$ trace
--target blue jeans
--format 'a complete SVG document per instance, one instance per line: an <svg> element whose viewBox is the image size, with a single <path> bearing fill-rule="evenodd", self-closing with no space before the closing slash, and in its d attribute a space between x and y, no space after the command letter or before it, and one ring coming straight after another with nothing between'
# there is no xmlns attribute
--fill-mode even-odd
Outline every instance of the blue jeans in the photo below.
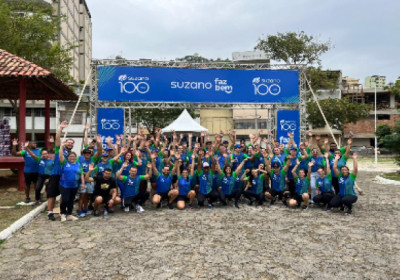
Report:
<svg viewBox="0 0 400 280"><path fill-rule="evenodd" d="M74 200L78 190L78 188L64 188L64 187L60 185L59 188L62 200L60 206L60 214L71 215L72 213Z"/></svg>

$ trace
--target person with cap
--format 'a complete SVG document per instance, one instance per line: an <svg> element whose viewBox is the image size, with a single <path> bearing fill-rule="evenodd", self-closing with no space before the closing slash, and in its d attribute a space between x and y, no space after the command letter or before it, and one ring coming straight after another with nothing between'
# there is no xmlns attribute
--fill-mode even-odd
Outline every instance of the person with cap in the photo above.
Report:
<svg viewBox="0 0 400 280"><path fill-rule="evenodd" d="M41 201L41 191L45 182L47 182L54 164L54 159L49 159L49 154L47 149L42 149L41 152L40 156L38 156L31 151L30 147L30 143L29 141L25 143L25 151L29 153L34 160L39 163L38 176L38 178L35 190L35 205L39 205Z"/></svg>
<svg viewBox="0 0 400 280"><path fill-rule="evenodd" d="M134 156L132 151L127 151L123 156L123 162L127 162L129 164L123 169L122 174L123 176L127 176L129 175L129 171L132 166L141 166L142 164L141 160L139 156L140 153L137 149L135 152L137 161L133 160ZM123 198L124 196L124 183L121 181L117 179L117 185L119 186L120 190L120 197ZM121 165L119 168L123 167L122 166L122 162Z"/></svg>
<svg viewBox="0 0 400 280"><path fill-rule="evenodd" d="M16 148L18 144L18 140L13 138L12 145L12 156L22 156L25 161L24 167L25 189L25 203L31 203L30 194L30 189L32 183L36 186L38 178L39 164L26 150L22 150L17 153ZM33 154L37 157L41 154L41 149L38 149L36 141L30 141L28 146L25 147L30 149ZM25 145L25 143L22 144Z"/></svg>
<svg viewBox="0 0 400 280"><path fill-rule="evenodd" d="M211 171L210 166L207 160L208 157L210 157L208 151L205 157L206 161L203 162L203 158L198 157L198 167L195 173L198 178L199 184L199 188L197 194L197 199L199 207L203 207L205 199L207 199L209 204L209 208L212 209L212 203L218 199L218 195L212 192L212 188L215 166L214 158L211 155L212 165L213 167Z"/></svg>
<svg viewBox="0 0 400 280"><path fill-rule="evenodd" d="M231 152L231 157L232 169L235 170L241 163L244 159L248 158L248 155L243 153L242 151L242 147L240 144L236 144L234 147L234 150L232 154Z"/></svg>
<svg viewBox="0 0 400 280"><path fill-rule="evenodd" d="M94 183L94 191L91 199L94 203L94 209L93 216L100 216L99 209L100 205L104 203L104 217L107 218L110 211L115 205L121 203L121 199L117 195L117 185L115 180L112 176L112 170L109 168L107 168L103 171L101 176L94 177L90 177L90 174L95 170L95 166L92 162L89 166L88 172L85 174L85 178L86 182Z"/></svg>
<svg viewBox="0 0 400 280"><path fill-rule="evenodd" d="M191 156L190 173L187 169L183 169L181 173L181 169L178 165L177 172L177 177L178 177L177 181L178 187L177 208L181 210L185 209L185 203L189 201L189 206L188 204L189 209L193 209L193 202L196 195L195 191L192 188L193 184L192 181L194 173L195 158L196 156L195 151L194 151Z"/></svg>
<svg viewBox="0 0 400 280"><path fill-rule="evenodd" d="M262 205L265 199L264 186L264 181L267 180L268 176L266 176L267 172L261 169L246 169L242 177L242 180L245 181L246 186L243 194L249 201L248 205L253 205L254 202L257 202L258 205ZM249 176L245 175L249 174Z"/></svg>
<svg viewBox="0 0 400 280"><path fill-rule="evenodd" d="M124 162L121 168L116 175L117 179L122 181L125 185L124 186L124 197L122 201L122 204L126 213L130 211L130 208L132 208L134 202L136 205L136 211L139 213L144 211L143 207L142 207L145 202L149 197L149 192L145 191L140 192L140 185L141 181L145 181L150 179L152 175L152 167L151 163L148 163L147 166L148 173L145 175L138 175L138 168L132 165L129 171L129 176L123 176L122 173L123 169L127 167L129 163Z"/></svg>
<svg viewBox="0 0 400 280"><path fill-rule="evenodd" d="M158 172L156 165L156 160L155 160L158 156L155 152L151 156L151 162L153 173L156 179L156 187L152 199L152 203L158 207L156 208L160 208L162 200L167 200L168 204L167 205L169 209L173 208L172 204L179 194L179 191L173 187L172 182L172 176L175 175L176 171L178 167L178 164L176 164L170 173L170 167L167 165L162 168L162 172Z"/></svg>
<svg viewBox="0 0 400 280"><path fill-rule="evenodd" d="M340 160L340 156L338 155L335 156L335 161L333 167L334 172L339 180L339 184L340 190L338 194L330 201L330 207L334 208L339 207L343 207L344 213L348 215L352 214L353 204L357 201L358 197L354 187L358 172L357 154L353 152L352 158L353 156L353 171L351 174L348 167L344 165L339 171L338 166L338 161Z"/></svg>
<svg viewBox="0 0 400 280"><path fill-rule="evenodd" d="M229 165L225 166L223 171L222 171L218 160L216 160L216 169L222 180L220 189L219 193L220 197L219 197L223 205L227 205L227 199L231 199L234 198L234 204L236 208L239 208L239 200L242 193L240 188L235 188L235 183L237 178L241 176L242 169L245 163L249 159L245 158L240 164L236 169L236 170L232 172L233 168Z"/></svg>
<svg viewBox="0 0 400 280"><path fill-rule="evenodd" d="M316 189L317 187L316 195L313 199L315 204L319 204L322 203L324 207L325 205L327 211L331 210L331 208L329 204L332 199L335 195L332 188L332 178L330 166L331 165L327 164L326 171L322 168L319 168L318 171L319 177L316 182ZM332 155L328 152L327 151L324 155L326 160L328 161L328 158Z"/></svg>
<svg viewBox="0 0 400 280"><path fill-rule="evenodd" d="M78 204L78 208L77 217L81 218L85 217L89 212L88 207L91 195L92 195L94 190L94 186L93 182L85 182L85 189L78 188L79 199ZM83 149L82 154L78 159L78 161L82 169L85 174L89 171L89 165L93 163L94 164L101 159L101 144L100 144L94 156L91 149ZM101 135L96 135L96 143L101 143Z"/></svg>
<svg viewBox="0 0 400 280"><path fill-rule="evenodd" d="M306 174L304 170L303 169L299 170L299 174L297 175L296 171L300 164L300 160L297 160L296 166L293 168L292 173L295 180L296 185L295 186L295 193L291 195L291 197L289 201L289 206L293 207L297 205L298 206L300 206L303 201L303 204L302 209L305 210L309 207L308 206L310 198L309 193L311 173L311 169L315 162L311 161L309 163L309 170L307 176L304 174Z"/></svg>
<svg viewBox="0 0 400 280"><path fill-rule="evenodd" d="M119 154L118 154L113 158L109 158L109 153L103 153L100 162L98 162L94 170L95 176L100 177L102 177L102 175L105 169L109 169L112 170L112 177L115 178L115 173L113 173L113 168L115 164L121 164L120 156L126 152L125 148L122 148Z"/></svg>
<svg viewBox="0 0 400 280"><path fill-rule="evenodd" d="M155 149L152 150L151 153L150 159L152 163L154 162L156 168L159 174L160 173L161 173L164 166L166 166L163 156L163 152L162 152L155 148ZM154 194L154 191L157 186L157 179L154 171L153 169L153 174L151 179L150 180L152 188L152 194Z"/></svg>
<svg viewBox="0 0 400 280"><path fill-rule="evenodd" d="M265 196L271 200L270 204L272 205L275 204L277 198L282 200L283 204L287 206L286 200L288 196L289 192L287 190L286 183L285 179L289 168L290 158L287 159L288 163L283 166L276 162L272 164L272 170L271 167L271 158L267 156L266 161L266 167L267 171L270 176L271 180L271 187L266 193L265 191Z"/></svg>
<svg viewBox="0 0 400 280"><path fill-rule="evenodd" d="M316 148L312 148L311 153L308 158L309 161L315 163L312 165L311 172L311 183L310 181L311 189L311 195L310 199L312 204L314 203L313 198L316 194L316 182L319 177L318 170L319 168L323 168L325 171L326 165L326 161L324 157L323 157L319 154L319 150ZM309 175L308 173L307 176Z"/></svg>

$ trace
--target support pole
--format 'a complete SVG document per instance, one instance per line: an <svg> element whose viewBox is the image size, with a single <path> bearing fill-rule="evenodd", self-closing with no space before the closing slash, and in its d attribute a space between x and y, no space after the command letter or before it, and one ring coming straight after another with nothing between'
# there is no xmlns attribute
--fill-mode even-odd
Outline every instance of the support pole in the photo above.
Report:
<svg viewBox="0 0 400 280"><path fill-rule="evenodd" d="M49 149L50 147L49 141L50 135L50 97L48 93L46 93L45 98L45 145L46 149Z"/></svg>
<svg viewBox="0 0 400 280"><path fill-rule="evenodd" d="M24 147L26 139L26 83L27 83L26 79L22 78L20 80L19 107L19 136L18 134L20 148L19 146L20 151L24 149ZM18 175L18 184L19 182L18 190L22 192L25 188L25 182L24 177L23 168L19 168Z"/></svg>

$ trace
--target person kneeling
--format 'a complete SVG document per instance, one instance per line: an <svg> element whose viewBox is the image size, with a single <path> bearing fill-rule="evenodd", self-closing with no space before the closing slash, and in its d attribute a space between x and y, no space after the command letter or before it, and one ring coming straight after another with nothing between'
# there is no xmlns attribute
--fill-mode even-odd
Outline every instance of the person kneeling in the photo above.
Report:
<svg viewBox="0 0 400 280"><path fill-rule="evenodd" d="M295 187L295 193L294 193L289 201L289 206L293 207L302 205L301 204L302 201L305 204L301 207L305 210L308 208L309 200L309 194L308 194L310 187L311 167L315 164L312 161L308 164L309 168L308 170L307 177L305 176L305 172L304 168L299 170L299 175L295 174L297 169L300 164L300 160L297 160L296 166L293 168L292 173L294 179L296 184Z"/></svg>
<svg viewBox="0 0 400 280"><path fill-rule="evenodd" d="M93 164L89 164L89 171L85 175L85 182L94 182L94 190L92 198L92 201L94 201L94 216L99 216L99 207L103 202L105 206L104 211L104 216L107 216L110 211L111 214L114 205L121 203L121 199L117 195L117 185L115 179L111 178L112 170L108 168L104 170L103 175L95 178L89 177L91 173L95 168Z"/></svg>

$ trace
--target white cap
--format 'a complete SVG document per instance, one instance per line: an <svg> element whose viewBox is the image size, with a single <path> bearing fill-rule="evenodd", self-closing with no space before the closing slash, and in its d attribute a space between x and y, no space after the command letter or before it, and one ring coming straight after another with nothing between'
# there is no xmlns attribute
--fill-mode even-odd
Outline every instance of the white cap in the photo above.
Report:
<svg viewBox="0 0 400 280"><path fill-rule="evenodd" d="M203 164L203 168L207 167L211 167L210 166L208 162L204 162Z"/></svg>

